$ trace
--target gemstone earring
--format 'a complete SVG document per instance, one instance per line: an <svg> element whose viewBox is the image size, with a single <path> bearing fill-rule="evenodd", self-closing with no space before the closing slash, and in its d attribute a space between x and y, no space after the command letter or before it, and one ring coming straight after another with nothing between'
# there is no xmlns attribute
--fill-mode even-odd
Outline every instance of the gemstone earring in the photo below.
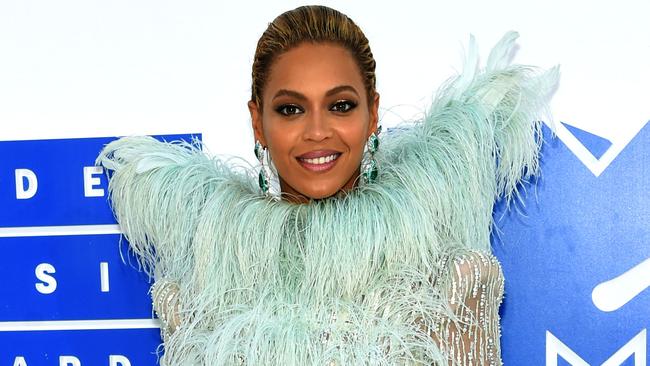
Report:
<svg viewBox="0 0 650 366"><path fill-rule="evenodd" d="M371 134L368 139L366 145L366 149L367 153L364 158L365 162L365 168L362 174L364 182L365 184L371 183L375 181L378 175L378 168L376 160L374 156L377 151L379 147L380 143L378 136L381 131L381 126L379 126L376 131Z"/></svg>
<svg viewBox="0 0 650 366"><path fill-rule="evenodd" d="M270 178L264 164L264 157L267 152L267 148L265 147L257 140L255 143L254 152L256 157L261 165L258 177L258 183L260 188L265 195L268 195Z"/></svg>

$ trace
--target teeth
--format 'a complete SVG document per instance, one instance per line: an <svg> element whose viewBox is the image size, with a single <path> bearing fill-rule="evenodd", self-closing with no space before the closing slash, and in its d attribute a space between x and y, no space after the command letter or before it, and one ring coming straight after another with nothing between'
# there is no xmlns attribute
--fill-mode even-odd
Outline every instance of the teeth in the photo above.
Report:
<svg viewBox="0 0 650 366"><path fill-rule="evenodd" d="M300 159L310 164L323 164L328 163L336 159L338 155L336 154L332 154L332 155L316 158L314 158Z"/></svg>

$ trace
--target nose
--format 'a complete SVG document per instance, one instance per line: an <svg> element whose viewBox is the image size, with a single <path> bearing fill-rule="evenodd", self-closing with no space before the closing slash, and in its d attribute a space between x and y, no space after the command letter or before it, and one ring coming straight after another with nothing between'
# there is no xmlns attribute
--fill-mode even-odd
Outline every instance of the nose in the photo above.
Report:
<svg viewBox="0 0 650 366"><path fill-rule="evenodd" d="M304 126L303 137L306 140L317 141L322 141L332 136L333 132L328 118L323 112L315 111L306 118Z"/></svg>

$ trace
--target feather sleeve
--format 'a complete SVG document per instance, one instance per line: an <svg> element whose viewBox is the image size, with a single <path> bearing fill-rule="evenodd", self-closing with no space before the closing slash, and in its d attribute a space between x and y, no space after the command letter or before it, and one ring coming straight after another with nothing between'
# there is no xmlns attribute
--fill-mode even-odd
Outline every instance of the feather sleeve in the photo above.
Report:
<svg viewBox="0 0 650 366"><path fill-rule="evenodd" d="M109 193L114 213L123 233L144 269L151 276L177 281L192 272L194 258L191 245L203 207L210 194L224 184L233 173L218 160L207 157L201 150L198 142L191 143L181 142L166 143L147 136L143 137L125 137L114 141L106 145L96 160L96 164L103 166L109 175Z"/></svg>
<svg viewBox="0 0 650 366"><path fill-rule="evenodd" d="M541 70L535 67L523 65L510 65L509 60L513 54L518 32L507 32L491 51L485 68L479 69L479 59L475 39L471 37L463 71L459 77L453 79L442 88L436 101L427 115L427 124L430 132L436 133L439 124L446 123L445 114L460 110L465 110L465 116L459 116L461 120L473 121L476 142L484 146L490 154L484 155L496 163L496 198L504 197L509 199L520 181L538 172L538 155L541 142L541 124L544 117L548 123L552 122L547 106L549 94L556 86L559 78L559 67L554 67L549 70Z"/></svg>
<svg viewBox="0 0 650 366"><path fill-rule="evenodd" d="M383 175L377 179L395 187L403 187L429 206L434 224L445 242L484 250L488 249L494 199L504 198L509 200L516 195L518 184L538 172L538 158L541 141L541 125L543 117L548 117L547 108L548 96L558 82L559 70L556 66L546 72L530 66L508 64L518 35L509 31L492 50L485 67L479 68L477 45L471 36L462 74L451 79L440 89L423 119L409 128L399 129L399 133L388 133L381 142L385 148L378 162L383 168Z"/></svg>

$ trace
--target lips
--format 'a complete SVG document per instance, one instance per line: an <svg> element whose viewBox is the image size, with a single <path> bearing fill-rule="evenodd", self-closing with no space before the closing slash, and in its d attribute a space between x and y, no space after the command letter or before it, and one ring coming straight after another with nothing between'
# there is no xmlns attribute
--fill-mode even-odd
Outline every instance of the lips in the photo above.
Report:
<svg viewBox="0 0 650 366"><path fill-rule="evenodd" d="M310 171L317 172L321 172L326 171L332 168L336 163L341 155L339 152L331 150L318 150L316 151L312 151L301 155L296 158L299 163L306 169Z"/></svg>

